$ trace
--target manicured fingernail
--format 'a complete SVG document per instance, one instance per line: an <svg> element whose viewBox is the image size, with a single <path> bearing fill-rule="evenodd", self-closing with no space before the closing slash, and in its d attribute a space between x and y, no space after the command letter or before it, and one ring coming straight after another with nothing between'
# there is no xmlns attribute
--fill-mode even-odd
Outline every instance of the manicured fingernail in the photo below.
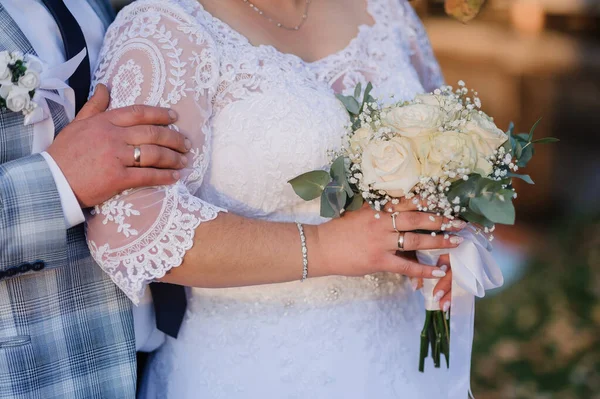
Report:
<svg viewBox="0 0 600 399"><path fill-rule="evenodd" d="M460 220L453 220L451 223L453 227L459 229L463 229L468 224L464 221Z"/></svg>
<svg viewBox="0 0 600 399"><path fill-rule="evenodd" d="M173 178L177 180L179 180L180 176L180 173L176 171L175 170L172 174Z"/></svg>
<svg viewBox="0 0 600 399"><path fill-rule="evenodd" d="M185 156L181 156L181 161L183 165L187 165L188 161L187 157Z"/></svg>
<svg viewBox="0 0 600 399"><path fill-rule="evenodd" d="M450 306L450 302L448 301L444 303L442 310L445 312L447 312L449 310Z"/></svg>
<svg viewBox="0 0 600 399"><path fill-rule="evenodd" d="M445 272L441 270L435 270L432 272L432 276L435 277L439 278L444 277L446 276L446 272Z"/></svg>
<svg viewBox="0 0 600 399"><path fill-rule="evenodd" d="M185 141L185 146L187 150L190 150L192 148L192 144L190 140L186 138Z"/></svg>
<svg viewBox="0 0 600 399"><path fill-rule="evenodd" d="M439 291L435 294L434 299L437 302L441 300L445 294L445 292L446 291L442 290L440 291Z"/></svg>
<svg viewBox="0 0 600 399"><path fill-rule="evenodd" d="M440 270L444 271L442 272L447 272L448 270L448 266L446 265L441 265L440 268Z"/></svg>
<svg viewBox="0 0 600 399"><path fill-rule="evenodd" d="M454 236L449 239L449 240L451 244L457 245L463 242L465 238L457 236Z"/></svg>
<svg viewBox="0 0 600 399"><path fill-rule="evenodd" d="M416 292L418 288L418 280L412 280L411 282L411 286L413 291Z"/></svg>
<svg viewBox="0 0 600 399"><path fill-rule="evenodd" d="M177 113L174 111L175 110L169 109L168 113L170 118L171 118L172 121L176 121L178 117Z"/></svg>

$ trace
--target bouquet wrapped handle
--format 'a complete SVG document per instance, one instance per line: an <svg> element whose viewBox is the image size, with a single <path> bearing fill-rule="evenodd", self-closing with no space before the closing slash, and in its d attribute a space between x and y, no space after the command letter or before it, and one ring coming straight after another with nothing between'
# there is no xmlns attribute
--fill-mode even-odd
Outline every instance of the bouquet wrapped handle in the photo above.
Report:
<svg viewBox="0 0 600 399"><path fill-rule="evenodd" d="M418 262L429 265L436 265L441 255L449 254L453 274L452 291L452 304L450 312L450 335L451 339L450 350L451 365L450 370L452 384L448 389L448 399L464 399L466 393L470 393L470 371L474 326L475 296L484 298L486 290L500 287L503 283L503 277L500 269L491 254L491 245L485 236L481 235L473 226L469 226L458 234L465 239L459 247L453 249L417 251ZM433 303L432 298L428 298L433 288L423 292L427 303Z"/></svg>

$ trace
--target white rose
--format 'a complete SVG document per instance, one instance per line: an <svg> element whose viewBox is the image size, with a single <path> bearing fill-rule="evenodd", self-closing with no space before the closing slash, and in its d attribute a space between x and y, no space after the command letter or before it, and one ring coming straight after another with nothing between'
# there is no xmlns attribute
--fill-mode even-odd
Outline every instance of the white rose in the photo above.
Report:
<svg viewBox="0 0 600 399"><path fill-rule="evenodd" d="M441 109L437 106L426 104L412 104L400 107L397 107L387 111L383 121L384 125L392 127L399 132L402 136L409 137L414 137L434 132L443 124L444 119L444 115Z"/></svg>
<svg viewBox="0 0 600 399"><path fill-rule="evenodd" d="M419 180L421 173L421 166L416 156L410 140L402 137L397 137L387 141L372 142L364 149L361 166L363 177L363 183L371 185L374 189L386 191L390 196L399 198L405 196L414 186Z"/></svg>
<svg viewBox="0 0 600 399"><path fill-rule="evenodd" d="M360 155L368 145L374 133L369 127L361 127L360 129L356 130L353 134L349 139L350 151L353 155Z"/></svg>
<svg viewBox="0 0 600 399"><path fill-rule="evenodd" d="M442 110L443 118L446 123L451 122L457 119L460 115L460 111L457 107L459 103L457 99L453 97L447 95L435 94L420 94L414 99L424 104L438 107Z"/></svg>
<svg viewBox="0 0 600 399"><path fill-rule="evenodd" d="M0 80L6 80L10 78L11 76L11 72L7 65L11 62L11 58L8 52L9 51L1 51L0 54Z"/></svg>
<svg viewBox="0 0 600 399"><path fill-rule="evenodd" d="M1 83L0 84L0 97L4 99L6 99L11 91L13 87L13 85L10 81L6 81Z"/></svg>
<svg viewBox="0 0 600 399"><path fill-rule="evenodd" d="M508 137L503 131L496 126L490 118L485 115L481 115L478 113L474 113L471 120L465 125L464 131L471 135L478 151L486 157L492 155L494 151L504 144Z"/></svg>
<svg viewBox="0 0 600 399"><path fill-rule="evenodd" d="M444 132L442 133L435 133L428 136L415 140L415 144L418 150L420 161L422 165L423 175L433 177L439 177L443 176L444 166L450 169L463 168L468 168L472 171L476 171L478 163L478 153L470 136L466 134L457 132Z"/></svg>
<svg viewBox="0 0 600 399"><path fill-rule="evenodd" d="M14 86L6 99L6 104L7 108L14 112L20 112L28 109L31 101L30 96L27 90Z"/></svg>
<svg viewBox="0 0 600 399"><path fill-rule="evenodd" d="M19 77L18 86L29 91L33 90L39 87L40 83L40 77L38 73L34 70L30 70L28 69L25 74L25 75L20 78Z"/></svg>

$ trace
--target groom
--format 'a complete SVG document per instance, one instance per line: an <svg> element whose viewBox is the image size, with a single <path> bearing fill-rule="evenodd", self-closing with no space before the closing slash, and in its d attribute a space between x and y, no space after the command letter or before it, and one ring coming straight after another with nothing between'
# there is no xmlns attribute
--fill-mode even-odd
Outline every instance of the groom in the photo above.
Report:
<svg viewBox="0 0 600 399"><path fill-rule="evenodd" d="M48 115L35 123L26 124L22 113L3 109L0 113L0 398L122 399L134 398L136 381L134 334L130 303L92 260L84 238L82 208L99 204L126 188L170 184L178 179L177 169L183 168L180 154L186 152L186 138L162 126L174 122L176 116L163 109L144 107L136 107L104 112L108 104L108 92L102 86L86 105L91 70L95 64L105 31L114 16L107 0L0 0L0 51L34 54L50 67L56 67L63 73L70 68L62 64L87 50L87 55L70 73L63 97L74 96L74 102L64 101L60 104L47 99ZM69 116L77 111L78 115L73 122Z"/></svg>

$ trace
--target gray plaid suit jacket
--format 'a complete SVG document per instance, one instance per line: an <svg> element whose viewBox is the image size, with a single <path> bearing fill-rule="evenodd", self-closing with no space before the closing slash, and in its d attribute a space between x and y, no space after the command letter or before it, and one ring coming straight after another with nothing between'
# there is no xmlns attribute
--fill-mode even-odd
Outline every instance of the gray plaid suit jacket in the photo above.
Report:
<svg viewBox="0 0 600 399"><path fill-rule="evenodd" d="M0 115L0 399L101 398L134 398L136 381L134 332L130 303L94 262L87 247L82 226L67 230L58 192L46 162L40 155L31 155L32 127L24 127L22 114L3 111ZM0 3L0 50L35 53L30 44ZM107 24L114 18L108 0L87 0ZM62 108L50 102L57 134L68 121Z"/></svg>

